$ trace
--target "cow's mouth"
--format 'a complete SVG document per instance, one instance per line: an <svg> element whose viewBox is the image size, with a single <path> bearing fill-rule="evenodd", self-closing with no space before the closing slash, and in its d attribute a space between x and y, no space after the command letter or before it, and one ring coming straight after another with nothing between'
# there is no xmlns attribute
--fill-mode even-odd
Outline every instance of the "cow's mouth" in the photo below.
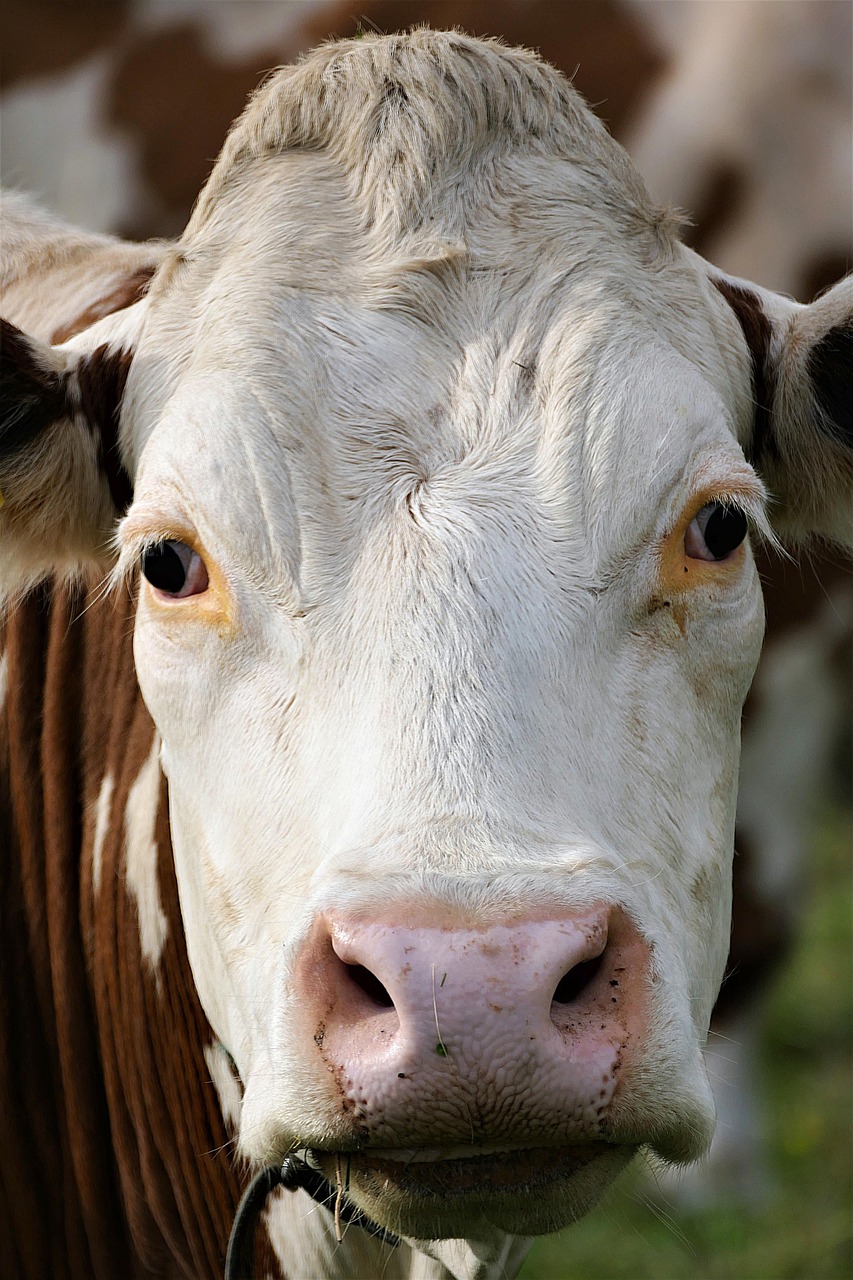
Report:
<svg viewBox="0 0 853 1280"><path fill-rule="evenodd" d="M373 1148L339 1156L318 1150L311 1154L333 1188L339 1183L343 1193L373 1219L404 1235L437 1237L464 1234L485 1222L519 1234L535 1234L560 1228L587 1212L613 1177L627 1164L636 1149L591 1142L556 1148L502 1149L478 1147L410 1151Z"/></svg>
<svg viewBox="0 0 853 1280"><path fill-rule="evenodd" d="M572 1176L584 1167L600 1153L600 1144L583 1144L560 1152L538 1149L493 1151L481 1154L447 1152L364 1152L352 1158L352 1170L359 1176L394 1183L399 1189L413 1195L451 1197L481 1194L485 1191L524 1193L548 1186Z"/></svg>

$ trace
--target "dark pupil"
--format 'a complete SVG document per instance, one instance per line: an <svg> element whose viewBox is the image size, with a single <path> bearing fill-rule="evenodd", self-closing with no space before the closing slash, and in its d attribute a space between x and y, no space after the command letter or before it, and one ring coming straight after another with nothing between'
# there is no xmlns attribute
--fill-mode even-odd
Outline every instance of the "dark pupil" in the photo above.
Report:
<svg viewBox="0 0 853 1280"><path fill-rule="evenodd" d="M142 570L146 578L155 588L168 593L177 593L182 589L186 581L186 569L182 558L171 543L163 542L150 548L144 553L142 561Z"/></svg>
<svg viewBox="0 0 853 1280"><path fill-rule="evenodd" d="M703 532L706 545L715 559L725 558L743 541L747 531L747 521L743 512L737 509L716 504L712 509Z"/></svg>

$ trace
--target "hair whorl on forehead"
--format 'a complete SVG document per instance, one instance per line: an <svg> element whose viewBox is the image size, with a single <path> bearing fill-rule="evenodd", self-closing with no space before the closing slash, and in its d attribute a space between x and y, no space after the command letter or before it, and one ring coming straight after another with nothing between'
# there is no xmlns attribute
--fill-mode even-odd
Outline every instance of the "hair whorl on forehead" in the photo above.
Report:
<svg viewBox="0 0 853 1280"><path fill-rule="evenodd" d="M390 221L402 233L423 227L440 203L446 213L449 194L459 187L460 174L468 180L511 151L571 160L600 188L602 196L665 241L673 235L674 219L654 204L629 159L565 77L533 53L455 32L423 28L390 36L368 35L321 46L293 65L279 69L258 89L232 128L186 231L188 239L202 228L233 178L253 159L296 149L324 150L351 176L366 222Z"/></svg>

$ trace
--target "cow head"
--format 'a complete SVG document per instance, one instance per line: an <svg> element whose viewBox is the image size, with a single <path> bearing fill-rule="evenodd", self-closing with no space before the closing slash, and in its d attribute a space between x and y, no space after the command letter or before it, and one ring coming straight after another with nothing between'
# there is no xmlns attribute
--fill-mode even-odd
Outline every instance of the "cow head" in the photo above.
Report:
<svg viewBox="0 0 853 1280"><path fill-rule="evenodd" d="M184 236L157 272L140 321L102 321L129 366L121 404L120 461L134 498L119 528L117 578L142 568L134 647L140 685L160 733L188 952L203 1006L244 1081L240 1150L261 1163L300 1147L330 1176L346 1160L350 1196L376 1220L415 1238L546 1231L583 1213L642 1144L677 1162L702 1155L714 1123L701 1049L726 959L740 710L757 661L764 619L749 534L850 538L853 467L850 414L851 290L848 282L807 308L720 275L683 247L622 153L563 78L530 55L456 35L424 33L332 45L274 76L234 128ZM23 572L96 554L121 502L102 449L104 403L78 392L105 334L97 327L55 350L12 333L3 385L0 547Z"/></svg>

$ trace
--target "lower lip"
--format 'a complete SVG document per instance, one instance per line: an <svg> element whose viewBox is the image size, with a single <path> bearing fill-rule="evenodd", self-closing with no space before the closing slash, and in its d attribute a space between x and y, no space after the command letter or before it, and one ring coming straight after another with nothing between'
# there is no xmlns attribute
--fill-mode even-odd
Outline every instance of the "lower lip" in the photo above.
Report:
<svg viewBox="0 0 853 1280"><path fill-rule="evenodd" d="M343 1158L342 1163L352 1177L380 1183L386 1188L392 1187L404 1193L422 1196L452 1197L488 1193L520 1193L541 1190L568 1179L591 1163L604 1149L602 1144L580 1144L569 1148L539 1148L516 1150L492 1150L456 1148L448 1151L362 1151ZM329 1154L316 1152L325 1164Z"/></svg>

